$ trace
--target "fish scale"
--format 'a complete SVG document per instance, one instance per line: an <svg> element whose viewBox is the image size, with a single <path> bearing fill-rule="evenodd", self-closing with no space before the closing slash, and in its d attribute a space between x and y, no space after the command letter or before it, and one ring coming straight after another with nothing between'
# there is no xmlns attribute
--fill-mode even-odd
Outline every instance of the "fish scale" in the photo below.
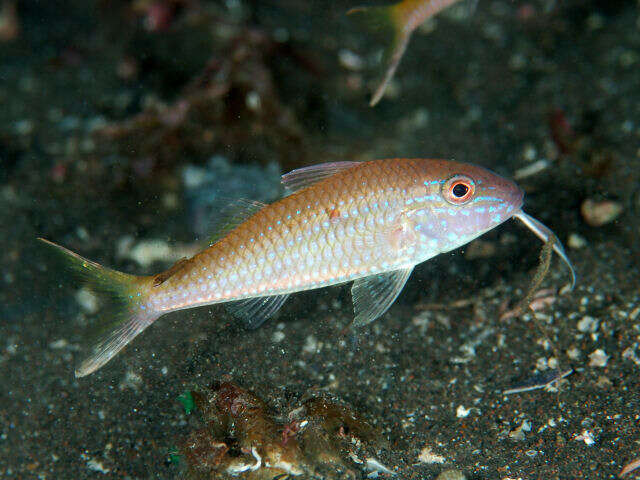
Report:
<svg viewBox="0 0 640 480"><path fill-rule="evenodd" d="M322 164L296 170L283 176L283 183L292 194L270 205L243 202L245 214L235 216L235 223L227 233L193 258L181 260L166 271L153 276L133 276L105 268L47 240L42 241L62 258L70 270L93 289L107 294L113 301L109 312L102 314L111 327L93 346L90 353L75 372L77 376L86 375L101 367L137 335L165 313L208 304L231 302L234 313L255 328L277 311L290 293L353 281L354 326L363 326L381 316L397 298L415 266L438 254L461 246L512 217L517 217L544 241L552 241L554 249L571 268L568 258L553 232L538 221L522 212L523 193L514 183L478 166L446 160L416 159L390 159L367 162L341 162Z"/></svg>
<svg viewBox="0 0 640 480"><path fill-rule="evenodd" d="M150 305L164 311L202 304L235 300L263 295L283 294L345 282L364 274L383 271L382 262L388 269L399 261L388 253L357 248L362 242L362 233L376 225L383 225L389 215L394 216L398 205L403 203L398 182L401 174L412 172L409 164L404 173L389 165L373 171L364 168L363 177L338 175L330 181L289 196L262 209L220 241L194 257L188 268L164 282L149 298ZM331 219L331 214L337 210L339 217ZM388 183L389 177L394 179L394 186Z"/></svg>

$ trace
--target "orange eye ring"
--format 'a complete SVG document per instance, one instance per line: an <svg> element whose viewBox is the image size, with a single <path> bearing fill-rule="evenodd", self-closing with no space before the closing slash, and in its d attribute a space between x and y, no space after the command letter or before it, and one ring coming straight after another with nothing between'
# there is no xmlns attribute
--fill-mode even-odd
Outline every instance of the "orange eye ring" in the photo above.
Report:
<svg viewBox="0 0 640 480"><path fill-rule="evenodd" d="M475 182L469 177L465 175L455 175L447 180L442 186L442 197L449 203L456 205L463 205L469 202L473 198L475 191Z"/></svg>

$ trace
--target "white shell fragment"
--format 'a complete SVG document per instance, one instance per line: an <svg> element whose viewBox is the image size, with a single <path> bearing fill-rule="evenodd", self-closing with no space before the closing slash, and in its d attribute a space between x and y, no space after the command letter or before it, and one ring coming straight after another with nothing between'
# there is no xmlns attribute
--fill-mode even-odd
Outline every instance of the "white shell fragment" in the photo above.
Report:
<svg viewBox="0 0 640 480"><path fill-rule="evenodd" d="M592 446L595 442L595 440L593 434L588 430L583 430L579 435L575 436L575 440L579 441L583 441L587 446Z"/></svg>
<svg viewBox="0 0 640 480"><path fill-rule="evenodd" d="M372 472L383 473L389 475L395 476L397 474L384 465L378 460L372 457L368 457L365 461L366 469Z"/></svg>
<svg viewBox="0 0 640 480"><path fill-rule="evenodd" d="M429 445L425 445L421 451L418 457L418 461L422 463L430 464L437 463L445 463L446 461L445 457L434 453Z"/></svg>
<svg viewBox="0 0 640 480"><path fill-rule="evenodd" d="M610 200L597 201L592 199L586 199L581 206L581 213L586 223L593 227L599 227L607 224L613 221L622 213L623 209L622 205L620 203Z"/></svg>
<svg viewBox="0 0 640 480"><path fill-rule="evenodd" d="M468 416L470 414L471 410L466 408L462 405L459 405L456 411L457 418L464 418Z"/></svg>
<svg viewBox="0 0 640 480"><path fill-rule="evenodd" d="M610 357L605 351L601 349L597 349L589 355L589 367L605 367Z"/></svg>

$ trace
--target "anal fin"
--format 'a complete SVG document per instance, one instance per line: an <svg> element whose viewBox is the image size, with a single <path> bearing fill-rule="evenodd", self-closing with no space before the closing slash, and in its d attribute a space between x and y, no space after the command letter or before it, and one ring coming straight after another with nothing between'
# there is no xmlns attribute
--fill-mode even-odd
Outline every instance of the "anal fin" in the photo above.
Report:
<svg viewBox="0 0 640 480"><path fill-rule="evenodd" d="M257 329L280 309L288 297L288 293L283 295L277 295L251 298L246 300L241 300L233 302L227 305L228 311L238 318L242 319L247 327L251 329Z"/></svg>
<svg viewBox="0 0 640 480"><path fill-rule="evenodd" d="M413 269L413 266L406 268L370 276L355 280L351 289L353 301L355 317L351 325L357 327L365 326L384 314L396 299L402 290Z"/></svg>

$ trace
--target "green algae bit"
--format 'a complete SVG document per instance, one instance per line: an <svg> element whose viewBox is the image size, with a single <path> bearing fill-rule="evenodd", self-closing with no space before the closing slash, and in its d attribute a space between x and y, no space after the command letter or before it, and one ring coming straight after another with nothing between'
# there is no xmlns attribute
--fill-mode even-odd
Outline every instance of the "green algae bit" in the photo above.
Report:
<svg viewBox="0 0 640 480"><path fill-rule="evenodd" d="M181 464L183 460L183 456L179 453L177 447L174 446L167 454L167 462L172 465L179 465Z"/></svg>
<svg viewBox="0 0 640 480"><path fill-rule="evenodd" d="M178 396L178 400L182 405L184 409L186 414L189 415L195 408L195 403L191 391L186 391Z"/></svg>

